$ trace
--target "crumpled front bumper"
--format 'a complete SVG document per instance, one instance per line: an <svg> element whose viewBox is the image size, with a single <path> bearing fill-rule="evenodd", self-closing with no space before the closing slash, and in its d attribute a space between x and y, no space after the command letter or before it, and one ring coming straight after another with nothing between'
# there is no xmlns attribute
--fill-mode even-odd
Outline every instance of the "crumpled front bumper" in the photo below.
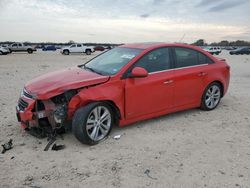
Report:
<svg viewBox="0 0 250 188"><path fill-rule="evenodd" d="M61 123L61 119L56 116L56 110L57 108L55 104L50 100L39 101L29 97L21 96L18 101L18 105L16 107L16 111L17 119L21 124L22 128L27 129L34 127L50 126L54 128L59 124ZM42 108L41 106L42 103Z"/></svg>
<svg viewBox="0 0 250 188"><path fill-rule="evenodd" d="M29 99L24 97L20 97L18 101L18 105L16 107L16 111L17 119L21 124L22 128L26 129L33 125L34 127L37 123L37 121L33 111L36 101L33 99Z"/></svg>

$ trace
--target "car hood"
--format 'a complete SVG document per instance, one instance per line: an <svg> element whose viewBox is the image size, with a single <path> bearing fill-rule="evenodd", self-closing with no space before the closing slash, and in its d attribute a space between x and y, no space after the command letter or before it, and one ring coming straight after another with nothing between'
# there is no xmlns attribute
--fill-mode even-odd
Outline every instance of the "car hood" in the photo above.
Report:
<svg viewBox="0 0 250 188"><path fill-rule="evenodd" d="M109 76L103 76L96 73L85 70L78 67L72 67L74 68L70 68L57 71L46 74L38 77L30 81L25 85L25 89L32 95L36 97L38 99L44 100L60 94L68 90L76 89L84 87L103 83L109 80Z"/></svg>

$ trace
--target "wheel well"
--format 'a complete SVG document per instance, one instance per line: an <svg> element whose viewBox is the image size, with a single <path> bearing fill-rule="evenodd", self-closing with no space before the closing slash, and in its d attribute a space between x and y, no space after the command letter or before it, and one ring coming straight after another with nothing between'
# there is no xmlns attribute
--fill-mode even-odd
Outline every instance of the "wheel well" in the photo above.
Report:
<svg viewBox="0 0 250 188"><path fill-rule="evenodd" d="M216 80L216 81L213 82L220 84L219 85L221 86L222 98L224 95L224 86L221 81Z"/></svg>
<svg viewBox="0 0 250 188"><path fill-rule="evenodd" d="M85 52L90 51L92 50L88 48L85 50Z"/></svg>
<svg viewBox="0 0 250 188"><path fill-rule="evenodd" d="M27 51L31 51L29 50L34 51L30 48L28 48Z"/></svg>
<svg viewBox="0 0 250 188"><path fill-rule="evenodd" d="M104 101L101 101L109 105L112 109L115 114L115 125L118 125L119 121L121 118L120 110L119 109L113 101L108 100Z"/></svg>

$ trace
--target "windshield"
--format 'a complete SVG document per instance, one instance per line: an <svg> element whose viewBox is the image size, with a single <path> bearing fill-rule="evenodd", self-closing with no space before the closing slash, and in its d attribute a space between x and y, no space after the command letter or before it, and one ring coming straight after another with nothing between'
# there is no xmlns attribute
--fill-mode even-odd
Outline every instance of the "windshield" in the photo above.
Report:
<svg viewBox="0 0 250 188"><path fill-rule="evenodd" d="M115 74L132 59L136 56L142 51L141 49L137 49L127 48L117 47L102 54L91 60L83 66L81 67L87 69L88 69L94 72L104 75L113 75Z"/></svg>

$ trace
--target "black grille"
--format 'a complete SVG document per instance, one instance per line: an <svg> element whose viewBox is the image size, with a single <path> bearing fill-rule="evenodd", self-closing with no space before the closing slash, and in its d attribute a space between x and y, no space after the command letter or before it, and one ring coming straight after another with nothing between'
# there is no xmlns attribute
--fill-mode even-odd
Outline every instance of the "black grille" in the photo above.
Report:
<svg viewBox="0 0 250 188"><path fill-rule="evenodd" d="M24 109L28 107L28 103L22 99L20 98L18 102L18 105L19 109L23 111Z"/></svg>
<svg viewBox="0 0 250 188"><path fill-rule="evenodd" d="M32 99L34 97L30 94L24 89L23 91L23 95L28 98Z"/></svg>

